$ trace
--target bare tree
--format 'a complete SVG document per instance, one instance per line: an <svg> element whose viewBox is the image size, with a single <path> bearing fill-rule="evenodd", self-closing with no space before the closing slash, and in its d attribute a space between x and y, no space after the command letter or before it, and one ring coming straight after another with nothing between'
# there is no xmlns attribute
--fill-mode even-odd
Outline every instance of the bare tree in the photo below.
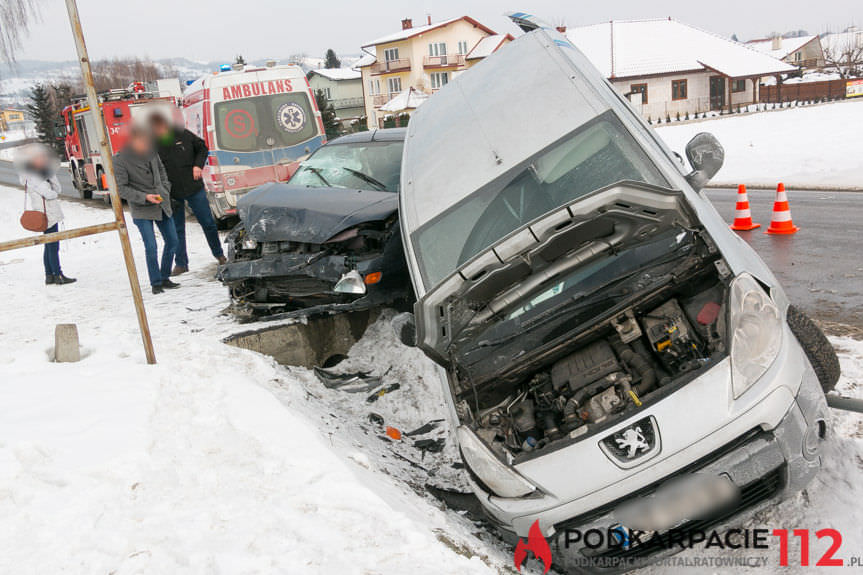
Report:
<svg viewBox="0 0 863 575"><path fill-rule="evenodd" d="M826 68L835 70L843 79L860 75L863 65L863 43L854 30L847 32L825 36L822 40L825 63Z"/></svg>
<svg viewBox="0 0 863 575"><path fill-rule="evenodd" d="M138 81L145 82L152 82L165 76L157 63L151 61L138 58L115 59L92 62L92 68L95 87L98 92L106 91L112 89L126 88L130 83Z"/></svg>
<svg viewBox="0 0 863 575"><path fill-rule="evenodd" d="M15 61L15 54L24 35L33 21L38 19L37 0L3 0L0 4L0 59L7 62Z"/></svg>

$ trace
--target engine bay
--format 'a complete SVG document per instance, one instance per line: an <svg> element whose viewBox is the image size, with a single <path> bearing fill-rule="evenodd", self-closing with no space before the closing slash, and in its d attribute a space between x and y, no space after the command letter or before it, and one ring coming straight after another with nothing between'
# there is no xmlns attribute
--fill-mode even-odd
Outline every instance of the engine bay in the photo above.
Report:
<svg viewBox="0 0 863 575"><path fill-rule="evenodd" d="M657 305L653 300L647 305L633 305L604 322L593 332L596 336L577 348L554 360L516 385L506 385L511 392L492 406L475 405L466 397L456 405L460 418L471 423L477 435L498 455L514 457L542 450L561 440L579 440L592 432L634 412L661 390L680 382L688 376L726 356L725 327L725 285L714 275L705 282L703 278L677 291Z"/></svg>

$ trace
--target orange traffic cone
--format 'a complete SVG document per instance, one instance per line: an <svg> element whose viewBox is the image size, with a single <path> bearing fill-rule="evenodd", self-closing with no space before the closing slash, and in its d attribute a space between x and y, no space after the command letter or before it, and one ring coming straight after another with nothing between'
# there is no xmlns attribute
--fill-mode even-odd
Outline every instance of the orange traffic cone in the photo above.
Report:
<svg viewBox="0 0 863 575"><path fill-rule="evenodd" d="M769 228L764 232L770 234L791 234L795 233L800 229L793 224L784 184L779 183L774 204L772 219Z"/></svg>
<svg viewBox="0 0 863 575"><path fill-rule="evenodd" d="M743 231L748 231L760 227L760 223L753 223L751 215L751 210L749 204L745 186L741 184L738 188L738 193L735 212L735 218L731 228L732 230Z"/></svg>

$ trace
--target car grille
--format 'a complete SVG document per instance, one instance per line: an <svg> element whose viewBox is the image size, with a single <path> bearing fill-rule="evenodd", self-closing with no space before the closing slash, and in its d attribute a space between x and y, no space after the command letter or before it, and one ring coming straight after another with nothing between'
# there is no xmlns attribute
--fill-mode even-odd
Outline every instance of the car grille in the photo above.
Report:
<svg viewBox="0 0 863 575"><path fill-rule="evenodd" d="M316 295L331 294L334 287L334 283L316 278L305 276L290 276L265 280L268 294L268 298L292 298Z"/></svg>

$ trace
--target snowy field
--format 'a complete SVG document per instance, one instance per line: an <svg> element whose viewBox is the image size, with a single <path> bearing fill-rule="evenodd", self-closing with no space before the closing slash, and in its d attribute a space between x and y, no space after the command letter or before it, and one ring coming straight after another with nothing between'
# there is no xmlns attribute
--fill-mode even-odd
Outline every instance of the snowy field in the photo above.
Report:
<svg viewBox="0 0 863 575"><path fill-rule="evenodd" d="M863 189L863 129L863 99L859 100L772 111L657 127L657 131L672 149L683 155L686 144L698 132L712 132L726 149L725 165L710 184L736 187L738 184L774 186L779 182L798 188L854 187Z"/></svg>
<svg viewBox="0 0 863 575"><path fill-rule="evenodd" d="M228 303L225 289L212 279L215 269L198 226L190 225L191 272L181 277L182 288L156 296L145 294L159 365L146 366L116 235L108 234L65 242L61 257L65 273L80 280L71 286L44 286L40 247L0 253L0 292L3 302L0 349L0 573L243 573L436 574L513 573L511 551L459 513L447 510L425 492L424 485L463 488L451 442L442 454L422 454L408 438L391 443L368 417L373 411L404 432L444 416L431 362L395 341L385 316L352 351L347 366L371 368L389 383L399 382L402 388L369 405L365 395L326 390L307 369L281 367L267 357L221 344L222 337L242 328L220 312ZM834 527L843 533L845 555L863 555L862 418L842 414L835 417L824 470L809 491L752 519L752 525L794 528ZM55 323L77 323L85 357L77 364L50 363ZM854 383L863 377L863 342L836 338L845 374L840 387L850 395L863 395ZM22 191L0 187L0 240L23 236L18 221ZM109 211L64 201L68 227L104 222ZM136 229L130 230L143 283L143 253ZM444 424L422 438L447 437Z"/></svg>

